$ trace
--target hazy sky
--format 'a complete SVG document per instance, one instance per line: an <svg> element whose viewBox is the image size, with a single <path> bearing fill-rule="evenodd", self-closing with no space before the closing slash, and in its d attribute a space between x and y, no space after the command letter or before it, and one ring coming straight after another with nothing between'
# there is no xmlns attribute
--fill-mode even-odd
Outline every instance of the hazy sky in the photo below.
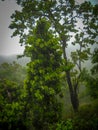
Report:
<svg viewBox="0 0 98 130"><path fill-rule="evenodd" d="M11 21L10 17L11 15L16 9L19 10L20 8L15 2L15 0L5 0L4 2L0 1L0 55L9 55L22 53L24 48L19 45L19 39L20 38L16 37L11 38L11 33L12 35L13 30L9 29L8 26L9 26Z"/></svg>
<svg viewBox="0 0 98 130"><path fill-rule="evenodd" d="M17 37L11 38L11 33L12 35L13 30L9 29L8 26L10 25L11 21L10 17L12 13L16 10L19 10L20 8L15 2L15 0L6 0L3 2L0 0L0 55L6 55L19 54L23 52L24 48L25 47L21 47L19 43L19 37ZM98 3L98 0L90 0L93 4L96 3ZM79 2L81 1L82 2L85 0L76 0Z"/></svg>

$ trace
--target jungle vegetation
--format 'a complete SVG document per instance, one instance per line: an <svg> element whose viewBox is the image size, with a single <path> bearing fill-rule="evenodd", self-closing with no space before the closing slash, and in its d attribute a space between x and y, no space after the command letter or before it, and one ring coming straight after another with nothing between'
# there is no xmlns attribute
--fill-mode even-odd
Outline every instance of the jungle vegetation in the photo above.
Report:
<svg viewBox="0 0 98 130"><path fill-rule="evenodd" d="M12 21L9 27L14 30L12 37L19 35L20 39L20 45L25 46L24 54L17 57L21 57L25 56L30 58L30 60L27 64L25 68L15 62L11 64L7 63L1 64L0 69L0 112L0 129L3 130L5 129L12 130L14 129L19 130L25 129L23 130L98 130L98 110L97 112L98 105L98 48L91 49L98 44L97 36L98 32L98 5L93 5L89 2L80 3L74 0L33 0L17 0L16 3L21 7L21 11L15 11L11 17ZM88 70L88 67L83 66L88 59L92 62L92 68Z"/></svg>

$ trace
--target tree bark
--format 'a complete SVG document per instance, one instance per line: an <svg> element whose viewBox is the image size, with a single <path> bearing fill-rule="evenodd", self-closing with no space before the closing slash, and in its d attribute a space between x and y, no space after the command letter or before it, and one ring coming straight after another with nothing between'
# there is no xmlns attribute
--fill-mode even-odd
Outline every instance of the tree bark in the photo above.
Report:
<svg viewBox="0 0 98 130"><path fill-rule="evenodd" d="M67 82L69 89L70 97L72 105L74 112L78 112L79 103L77 91L78 84L73 85L71 79L70 70L69 70L67 71L66 72L66 76ZM66 49L65 51L66 47L66 44L63 44L63 52L64 58L66 61L66 67L68 64L66 53Z"/></svg>
<svg viewBox="0 0 98 130"><path fill-rule="evenodd" d="M79 102L78 98L77 89L74 89L73 85L72 85L70 73L68 70L66 73L67 82L69 89L71 102L73 107L74 112L78 112Z"/></svg>

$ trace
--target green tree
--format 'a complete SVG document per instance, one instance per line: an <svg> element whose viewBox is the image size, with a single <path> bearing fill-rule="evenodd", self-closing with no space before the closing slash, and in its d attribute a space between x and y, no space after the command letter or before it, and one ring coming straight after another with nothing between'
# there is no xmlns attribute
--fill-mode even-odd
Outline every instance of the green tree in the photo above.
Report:
<svg viewBox="0 0 98 130"><path fill-rule="evenodd" d="M31 58L31 62L29 63L28 64L28 73L27 78L25 82L25 86L27 93L27 97L28 107L27 109L31 111L32 108L33 116L33 126L34 126L36 130L46 130L55 129L55 126L57 122L61 119L61 113L62 113L61 109L61 105L57 98L57 94L59 94L61 90L61 72L60 67L62 64L62 59L61 55L62 53L60 44L58 41L58 37L55 37L50 29L50 24L45 18L41 18L37 23L37 24L30 35L28 37L26 43L25 54Z"/></svg>
<svg viewBox="0 0 98 130"><path fill-rule="evenodd" d="M2 130L6 129L9 130L17 129L17 130L21 129L25 129L25 126L23 122L23 108L22 103L20 99L21 99L20 96L21 98L22 87L18 86L20 85L18 84L17 83L6 79L2 79L2 81L0 78L0 129Z"/></svg>
<svg viewBox="0 0 98 130"><path fill-rule="evenodd" d="M26 75L26 68L21 66L21 65L17 63L15 61L12 63L6 63L6 62L1 64L0 67L0 79L7 79L11 81L16 82L23 85L24 80Z"/></svg>
<svg viewBox="0 0 98 130"><path fill-rule="evenodd" d="M98 48L96 48L93 53L92 56L92 61L93 67L91 69L91 75L89 79L87 84L89 91L89 92L92 98L93 96L94 99L98 99Z"/></svg>
<svg viewBox="0 0 98 130"><path fill-rule="evenodd" d="M90 73L85 69L83 70L81 76L82 74L81 79L86 82L86 86L91 97L93 97L93 99L98 99L98 48L95 48L95 49L92 55L91 59L92 63L92 67Z"/></svg>
<svg viewBox="0 0 98 130"><path fill-rule="evenodd" d="M96 48L93 53L92 58L92 62L93 66L91 70L92 74L96 75L97 77L98 75L98 48Z"/></svg>
<svg viewBox="0 0 98 130"><path fill-rule="evenodd" d="M26 101L24 97L25 97L25 92L23 86L24 81L26 74L26 69L22 67L22 66L15 62L11 63L4 63L0 65L0 129L2 130L6 129L10 130L17 129L26 129L26 126L24 118L26 113L25 108Z"/></svg>
<svg viewBox="0 0 98 130"><path fill-rule="evenodd" d="M97 8L98 10L98 5L93 6L90 2L85 2L81 4L80 4L74 0L46 0L48 1L42 0L43 1L37 0L33 0L35 1L29 0L30 1L24 0L19 0L21 1L17 1L20 6L21 4L22 10L20 11L15 11L15 13L11 15L12 21L12 22L10 26L11 29L15 29L13 36L15 36L19 35L20 37L20 41L21 45L25 44L26 46L26 41L28 36L32 31L37 21L41 19L43 17L47 19L51 24L51 28L53 29L54 33L54 35L58 35L60 37L59 41L61 44L63 52L63 57L65 61L64 67L63 68L63 72L64 70L66 74L66 78L69 89L71 100L71 101L74 111L78 111L79 102L78 99L78 95L77 91L79 84L79 80L81 76L81 72L82 68L81 63L88 59L90 52L89 44L91 45L95 43L96 43L96 36L98 32L98 27L97 23L98 19L98 13ZM78 49L71 53L71 58L70 60L67 51L67 49L70 44L70 42L73 47L78 47L76 48ZM77 24L81 22L80 26Z"/></svg>

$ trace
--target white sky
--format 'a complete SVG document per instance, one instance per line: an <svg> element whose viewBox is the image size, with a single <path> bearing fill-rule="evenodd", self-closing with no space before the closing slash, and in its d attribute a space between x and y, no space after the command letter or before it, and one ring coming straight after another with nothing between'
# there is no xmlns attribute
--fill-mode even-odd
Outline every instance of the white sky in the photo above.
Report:
<svg viewBox="0 0 98 130"><path fill-rule="evenodd" d="M11 37L13 30L9 29L8 26L10 25L11 21L10 17L15 10L19 10L20 8L15 2L15 0L6 0L3 2L0 0L0 55L7 55L18 54L23 53L24 47L21 47L19 43L19 37L15 37L11 38ZM96 3L98 3L98 0L90 0L93 4ZM83 2L85 0L76 0L79 2Z"/></svg>
<svg viewBox="0 0 98 130"><path fill-rule="evenodd" d="M5 0L4 2L0 1L0 55L6 55L19 54L23 52L24 48L25 47L21 47L19 43L19 37L15 37L11 38L11 37L13 30L9 29L8 26L10 25L11 19L10 17L11 15L16 9L19 10L20 8L15 2L15 0Z"/></svg>

